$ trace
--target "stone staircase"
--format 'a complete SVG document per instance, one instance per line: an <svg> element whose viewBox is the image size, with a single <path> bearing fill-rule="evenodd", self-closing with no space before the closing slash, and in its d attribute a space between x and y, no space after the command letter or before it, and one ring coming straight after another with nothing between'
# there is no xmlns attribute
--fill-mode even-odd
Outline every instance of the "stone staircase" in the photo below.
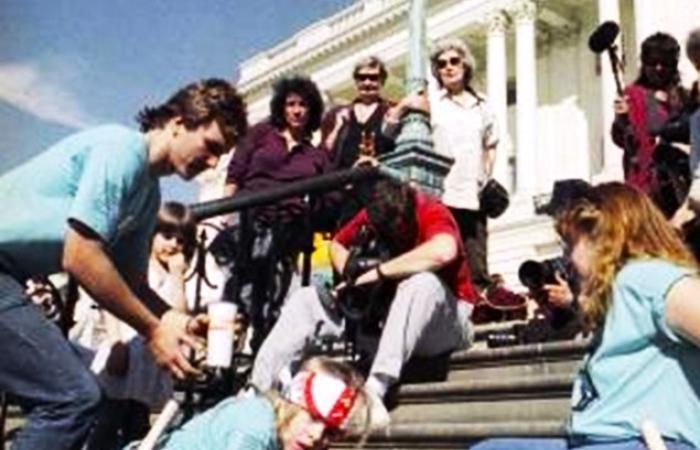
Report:
<svg viewBox="0 0 700 450"><path fill-rule="evenodd" d="M478 341L472 349L455 353L441 364L434 361L416 361L410 371L413 378L424 379L427 373L442 372L443 381L406 382L401 385L394 398L395 405L391 411L392 424L387 430L371 434L364 448L404 450L415 449L466 449L469 444L487 437L508 436L560 436L563 432L568 414L572 380L579 363L589 344L585 338L569 341L488 349L483 341ZM8 412L7 431L20 425L23 421L19 410L12 406ZM356 440L338 444L334 448L355 448Z"/></svg>
<svg viewBox="0 0 700 450"><path fill-rule="evenodd" d="M405 383L398 389L395 407L391 410L392 424L386 431L371 434L364 448L375 449L466 449L469 444L486 437L509 436L561 436L568 416L573 376L588 345L587 339L578 340L490 349L481 344L470 350L456 353L451 356L445 380L437 382ZM354 448L353 442L339 444L336 448Z"/></svg>

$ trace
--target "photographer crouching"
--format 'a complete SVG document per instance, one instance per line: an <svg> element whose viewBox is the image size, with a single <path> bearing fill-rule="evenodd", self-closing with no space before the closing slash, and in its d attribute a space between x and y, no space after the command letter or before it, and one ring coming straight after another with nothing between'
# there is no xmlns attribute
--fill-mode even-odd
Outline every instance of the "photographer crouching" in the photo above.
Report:
<svg viewBox="0 0 700 450"><path fill-rule="evenodd" d="M469 319L476 296L457 226L448 209L435 199L424 195L405 185L382 180L377 186L371 202L336 234L331 244L330 255L335 270L344 275L353 248L365 229L370 229L389 250L391 258L363 272L351 282L342 281L331 292L332 302L323 302L316 287L307 287L296 291L284 306L280 317L260 349L253 366L252 381L259 389L268 389L283 368L301 355L306 341L319 330L325 335L341 336L345 329L345 318L336 303L341 302L349 290L363 286L391 281L398 282L393 298L384 298L390 304L366 386L372 401L372 421L375 428L388 426L390 419L382 400L389 387L398 381L403 365L414 355L433 356L468 346L470 339Z"/></svg>
<svg viewBox="0 0 700 450"><path fill-rule="evenodd" d="M540 261L528 260L522 263L518 271L519 280L528 290L528 295L538 304L533 316L526 324L518 325L505 332L493 332L487 336L488 347L499 347L513 345L572 339L583 330L578 309L578 296L580 288L579 275L574 268L569 254L558 257ZM552 193L548 203L536 208L538 214L544 214L555 218L589 197L592 186L586 181L578 179L557 180L553 186Z"/></svg>

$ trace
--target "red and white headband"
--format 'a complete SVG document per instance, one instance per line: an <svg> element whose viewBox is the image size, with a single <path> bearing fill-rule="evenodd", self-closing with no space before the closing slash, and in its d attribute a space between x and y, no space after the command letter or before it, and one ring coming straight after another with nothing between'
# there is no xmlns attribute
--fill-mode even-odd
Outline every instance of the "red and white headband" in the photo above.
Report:
<svg viewBox="0 0 700 450"><path fill-rule="evenodd" d="M296 374L284 395L286 399L305 408L316 418L322 420L329 426L335 428L341 428L345 425L356 398L357 391L349 387L342 381L334 377L321 373L302 371Z"/></svg>

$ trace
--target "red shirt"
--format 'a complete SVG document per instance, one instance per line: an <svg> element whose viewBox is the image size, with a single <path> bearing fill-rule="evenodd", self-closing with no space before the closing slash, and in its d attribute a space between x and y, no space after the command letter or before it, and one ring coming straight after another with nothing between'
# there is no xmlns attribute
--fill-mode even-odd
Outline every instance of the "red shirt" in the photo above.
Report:
<svg viewBox="0 0 700 450"><path fill-rule="evenodd" d="M438 270L437 274L459 299L472 303L476 302L476 292L472 284L470 271L467 261L465 251L458 227L452 215L447 208L435 198L417 192L416 197L416 216L418 227L418 236L414 248L440 234L449 234L455 239L458 249L456 258ZM334 237L335 241L346 247L350 247L361 226L369 223L366 209L362 209L354 218L341 228Z"/></svg>

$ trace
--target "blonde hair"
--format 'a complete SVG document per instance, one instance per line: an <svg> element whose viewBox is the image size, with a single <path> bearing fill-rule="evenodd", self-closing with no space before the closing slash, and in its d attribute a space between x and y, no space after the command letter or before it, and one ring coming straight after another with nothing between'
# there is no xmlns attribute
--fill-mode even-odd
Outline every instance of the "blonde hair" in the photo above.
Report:
<svg viewBox="0 0 700 450"><path fill-rule="evenodd" d="M348 416L348 422L345 428L352 436L360 436L356 448L363 448L369 432L370 418L369 400L364 389L364 381L362 377L356 370L346 363L322 356L315 356L304 361L298 370L325 374L341 380L350 388L356 390L357 394L352 408ZM272 404L276 422L277 435L281 436L283 432L289 425L296 415L304 411L303 407L287 400L276 390L270 390L264 394Z"/></svg>
<svg viewBox="0 0 700 450"><path fill-rule="evenodd" d="M633 187L617 182L609 182L592 188L590 198L581 202L558 217L556 227L558 233L570 248L581 238L587 239L592 247L592 255L590 273L582 283L581 306L588 326L598 326L602 324L612 301L611 287L618 271L631 259L644 258L660 258L687 267L697 269L696 262L676 232L665 219L663 215L645 194Z"/></svg>

